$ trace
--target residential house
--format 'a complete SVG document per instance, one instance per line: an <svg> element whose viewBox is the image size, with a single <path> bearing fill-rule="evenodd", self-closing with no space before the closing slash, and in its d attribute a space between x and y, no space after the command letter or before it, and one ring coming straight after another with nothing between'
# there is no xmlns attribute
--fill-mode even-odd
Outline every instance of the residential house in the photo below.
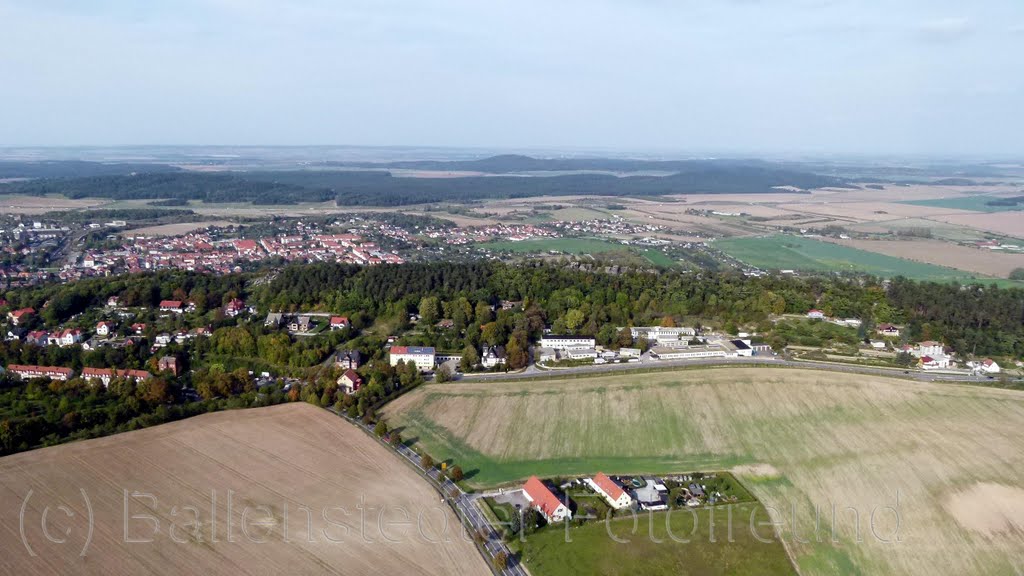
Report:
<svg viewBox="0 0 1024 576"><path fill-rule="evenodd" d="M132 332L137 335L143 335L146 329L146 323L133 323L131 327Z"/></svg>
<svg viewBox="0 0 1024 576"><path fill-rule="evenodd" d="M16 326L25 322L32 316L35 314L35 309L28 307L8 312L8 318L12 325Z"/></svg>
<svg viewBox="0 0 1024 576"><path fill-rule="evenodd" d="M158 361L158 370L162 372L166 371L171 372L174 376L178 376L181 368L177 357L171 356L163 356Z"/></svg>
<svg viewBox="0 0 1024 576"><path fill-rule="evenodd" d="M46 378L53 380L58 380L65 381L71 378L73 371L69 368L50 366L22 365L16 365L12 364L7 366L7 370L23 379Z"/></svg>
<svg viewBox="0 0 1024 576"><path fill-rule="evenodd" d="M490 346L484 345L482 348L482 352L480 358L481 365L485 368L492 368L496 366L505 364L506 358L504 347L496 346Z"/></svg>
<svg viewBox="0 0 1024 576"><path fill-rule="evenodd" d="M1001 372L1001 368L994 360L986 358L984 360L976 362L969 362L967 366L977 373L992 374L997 374Z"/></svg>
<svg viewBox="0 0 1024 576"><path fill-rule="evenodd" d="M391 366L395 366L400 362L413 362L420 371L431 371L435 365L435 349L431 347L403 346L395 346L390 349L389 360Z"/></svg>
<svg viewBox="0 0 1024 576"><path fill-rule="evenodd" d="M185 311L185 306L182 301L174 300L162 300L159 305L159 310L163 312L182 313Z"/></svg>
<svg viewBox="0 0 1024 576"><path fill-rule="evenodd" d="M884 337L900 337L900 329L894 325L888 323L879 324L876 328L877 332Z"/></svg>
<svg viewBox="0 0 1024 576"><path fill-rule="evenodd" d="M49 335L47 331L43 330L38 330L27 333L25 340L26 343L33 344L37 346L46 346L49 342Z"/></svg>
<svg viewBox="0 0 1024 576"><path fill-rule="evenodd" d="M330 319L330 330L338 330L346 328L349 326L349 318L342 316L332 316Z"/></svg>
<svg viewBox="0 0 1024 576"><path fill-rule="evenodd" d="M926 355L919 358L920 367L925 370L942 369L949 368L950 362L948 356L942 355L938 355L934 357Z"/></svg>
<svg viewBox="0 0 1024 576"><path fill-rule="evenodd" d="M241 299L233 298L224 307L224 312L227 317L235 317L244 312L245 310L245 303Z"/></svg>
<svg viewBox="0 0 1024 576"><path fill-rule="evenodd" d="M118 296L110 296L107 301L106 306L110 308L115 308L119 307L120 300Z"/></svg>
<svg viewBox="0 0 1024 576"><path fill-rule="evenodd" d="M348 369L338 378L337 383L339 388L344 394L349 395L353 394L361 388L363 382L361 377L353 369Z"/></svg>
<svg viewBox="0 0 1024 576"><path fill-rule="evenodd" d="M6 336L6 341L20 341L25 335L27 331L23 328L14 326L8 329Z"/></svg>
<svg viewBox="0 0 1024 576"><path fill-rule="evenodd" d="M569 507L564 503L536 476L531 476L523 488L523 493L533 508L538 510L548 523L556 523L572 518L572 513Z"/></svg>
<svg viewBox="0 0 1024 576"><path fill-rule="evenodd" d="M113 323L105 321L102 321L97 324L96 329L96 334L105 337L109 335L113 329Z"/></svg>
<svg viewBox="0 0 1024 576"><path fill-rule="evenodd" d="M353 350L345 350L337 352L336 356L335 365L347 369L355 370L359 368L361 364L361 355L359 351Z"/></svg>
<svg viewBox="0 0 1024 576"><path fill-rule="evenodd" d="M106 388L114 378L120 378L138 381L145 380L151 377L150 373L146 371L129 369L125 370L112 369L108 368L104 369L86 367L82 369L82 378L86 380L100 380Z"/></svg>
<svg viewBox="0 0 1024 576"><path fill-rule="evenodd" d="M808 319L825 319L825 315L823 311L815 309L811 309L806 315Z"/></svg>
<svg viewBox="0 0 1024 576"><path fill-rule="evenodd" d="M618 510L630 507L633 502L632 498L621 487L601 471L595 477L586 479L586 482L592 489L603 497L613 509Z"/></svg>
<svg viewBox="0 0 1024 576"><path fill-rule="evenodd" d="M164 347L170 344L172 340L172 336L167 333L162 333L155 336L154 347L159 348Z"/></svg>
<svg viewBox="0 0 1024 576"><path fill-rule="evenodd" d="M280 327L284 320L284 315L281 313L273 313L268 313L268 314L265 320L264 325L267 327Z"/></svg>

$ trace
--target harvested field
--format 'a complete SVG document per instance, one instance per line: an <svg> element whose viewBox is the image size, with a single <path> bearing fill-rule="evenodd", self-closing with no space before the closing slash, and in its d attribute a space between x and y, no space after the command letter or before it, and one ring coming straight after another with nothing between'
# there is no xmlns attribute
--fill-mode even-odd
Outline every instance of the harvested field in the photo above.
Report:
<svg viewBox="0 0 1024 576"><path fill-rule="evenodd" d="M490 574L481 556L461 534L458 521L432 488L398 457L355 428L320 408L298 403L259 409L216 413L120 435L37 450L0 459L0 529L3 533L0 573L25 575L92 574L108 576L148 574L260 575L283 574ZM47 506L49 533L67 541L63 545L47 540L40 523ZM31 554L19 535L19 512L26 501L24 530Z"/></svg>
<svg viewBox="0 0 1024 576"><path fill-rule="evenodd" d="M1014 526L1024 479L1024 393L950 384L933 384L851 374L801 370L729 368L549 381L429 385L407 394L385 408L393 425L404 425L437 458L452 457L468 470L480 469L472 481L490 485L516 481L535 473L542 476L591 472L628 473L674 470L733 469L773 515L788 549L803 574L1014 574L1024 570L1024 532ZM822 513L815 527L815 508Z"/></svg>
<svg viewBox="0 0 1024 576"><path fill-rule="evenodd" d="M992 277L1007 278L1013 269L1024 267L1024 254L1006 253L957 245L936 240L842 240L823 238L823 240L845 246L925 263L951 267Z"/></svg>
<svg viewBox="0 0 1024 576"><path fill-rule="evenodd" d="M1024 214L1020 211L1008 211L1004 212L981 214L936 216L932 218L944 222L1024 239Z"/></svg>

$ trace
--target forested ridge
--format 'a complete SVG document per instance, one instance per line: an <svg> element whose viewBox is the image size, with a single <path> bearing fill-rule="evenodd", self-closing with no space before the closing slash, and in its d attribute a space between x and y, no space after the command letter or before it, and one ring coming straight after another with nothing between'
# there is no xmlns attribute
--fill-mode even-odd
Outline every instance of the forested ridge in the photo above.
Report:
<svg viewBox="0 0 1024 576"><path fill-rule="evenodd" d="M334 200L340 205L390 206L443 202L470 202L484 199L579 195L622 196L654 196L685 193L771 193L779 186L793 186L804 189L846 185L842 179L762 165L702 164L670 175L617 177L605 174L575 174L528 177L494 177L424 178L396 177L385 171L316 171L312 170L236 172L229 173L165 172L38 179L0 184L0 194L48 195L57 194L72 198L98 197L115 199L196 200L213 203L228 202L252 202L256 204L288 204Z"/></svg>

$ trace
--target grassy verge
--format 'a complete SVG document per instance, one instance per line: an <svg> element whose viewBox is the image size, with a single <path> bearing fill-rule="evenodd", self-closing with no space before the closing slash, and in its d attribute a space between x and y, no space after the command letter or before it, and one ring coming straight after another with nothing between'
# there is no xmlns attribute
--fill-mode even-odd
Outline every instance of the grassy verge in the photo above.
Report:
<svg viewBox="0 0 1024 576"><path fill-rule="evenodd" d="M758 504L747 503L717 508L641 514L635 526L633 517L616 518L605 522L594 522L566 530L557 526L550 526L525 538L520 544L523 560L534 576L557 576L573 574L640 575L648 576L689 574L714 575L759 575L793 574L794 570L781 543L775 538L767 512Z"/></svg>

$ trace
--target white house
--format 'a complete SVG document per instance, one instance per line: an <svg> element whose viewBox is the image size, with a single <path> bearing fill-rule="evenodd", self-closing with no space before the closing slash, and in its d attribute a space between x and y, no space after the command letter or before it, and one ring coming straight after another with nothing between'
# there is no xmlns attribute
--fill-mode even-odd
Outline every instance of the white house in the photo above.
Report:
<svg viewBox="0 0 1024 576"><path fill-rule="evenodd" d="M898 337L900 334L900 329L892 324L885 323L879 324L876 328L877 332L883 336L888 337Z"/></svg>
<svg viewBox="0 0 1024 576"><path fill-rule="evenodd" d="M587 478L585 482L596 492L602 496L614 510L618 510L630 507L633 501L631 497L617 484L602 472L600 472L593 478Z"/></svg>
<svg viewBox="0 0 1024 576"><path fill-rule="evenodd" d="M435 349L431 347L401 346L395 346L390 349L389 361L391 366L395 366L400 362L413 362L420 371L429 371L433 369L435 365Z"/></svg>
<svg viewBox="0 0 1024 576"><path fill-rule="evenodd" d="M815 309L811 309L806 315L808 319L824 319L825 315L823 311Z"/></svg>
<svg viewBox="0 0 1024 576"><path fill-rule="evenodd" d="M361 388L362 384L362 378L353 369L347 369L337 381L340 390L347 395L353 394Z"/></svg>
<svg viewBox="0 0 1024 576"><path fill-rule="evenodd" d="M540 338L539 345L543 348L551 348L557 350L567 350L575 348L594 348L597 344L593 337L562 335L548 335Z"/></svg>
<svg viewBox="0 0 1024 576"><path fill-rule="evenodd" d="M480 358L481 365L486 368L491 368L496 366L505 364L506 360L506 356L503 348L484 345L482 348L482 352Z"/></svg>
<svg viewBox="0 0 1024 576"><path fill-rule="evenodd" d="M112 324L109 322L103 321L98 323L96 327L96 331L97 335L104 336L108 336L113 328Z"/></svg>
<svg viewBox="0 0 1024 576"><path fill-rule="evenodd" d="M560 501L549 488L535 476L532 476L525 484L523 490L525 496L530 503L532 507L538 510L548 523L556 523L567 519L571 519L572 515L571 511L566 504Z"/></svg>
<svg viewBox="0 0 1024 576"><path fill-rule="evenodd" d="M989 374L997 374L1001 372L1000 366L992 359L985 359L978 362L972 362L968 363L968 367L972 368L975 372Z"/></svg>

